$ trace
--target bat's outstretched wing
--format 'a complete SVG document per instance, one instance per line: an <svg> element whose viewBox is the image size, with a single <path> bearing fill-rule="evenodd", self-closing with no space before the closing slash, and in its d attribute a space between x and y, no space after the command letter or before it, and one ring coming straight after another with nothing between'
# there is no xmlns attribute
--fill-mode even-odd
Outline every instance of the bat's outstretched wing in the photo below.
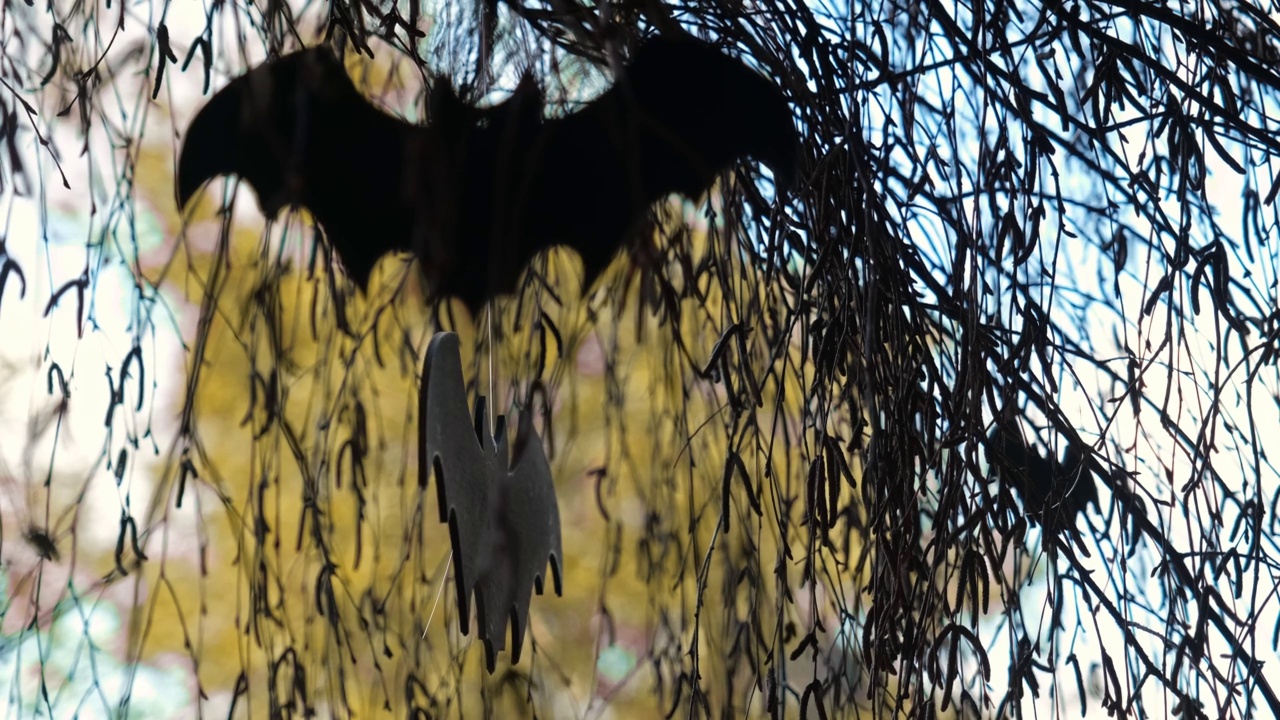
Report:
<svg viewBox="0 0 1280 720"><path fill-rule="evenodd" d="M184 139L179 161L177 199L182 208L208 180L223 175L238 175L254 189L264 214L273 216L286 206L304 207L312 214L350 278L365 290L373 267L382 256L397 251L413 252L435 297L460 297L474 313L497 292L510 291L522 269L493 237L511 188L523 177L524 155L542 126L542 96L536 85L528 78L504 104L483 110L464 103L444 78L433 81L430 96L431 122L424 127L405 122L377 109L357 90L337 56L329 48L317 47L270 60L236 79L214 95L195 117Z"/></svg>
<svg viewBox="0 0 1280 720"><path fill-rule="evenodd" d="M488 572L494 553L494 534L489 530L498 504L497 478L506 474L505 440L501 444L501 454L485 424L484 398L478 399L475 415L468 411L457 334L443 332L436 334L430 342L424 363L419 398L419 487L426 488L435 472L440 521L449 524L452 545L457 605L463 632L468 632L472 594L479 578ZM497 437L505 438L504 421L499 417Z"/></svg>
<svg viewBox="0 0 1280 720"><path fill-rule="evenodd" d="M413 230L415 200L432 197L424 187L434 179L422 172L435 151L433 135L378 110L356 89L338 57L326 47L316 47L271 60L236 79L214 95L193 120L184 139L178 165L177 201L182 208L208 180L221 175L238 175L253 188L265 215L273 216L286 206L300 206L311 212L351 278L364 289L376 261L390 251L408 249Z"/></svg>
<svg viewBox="0 0 1280 720"><path fill-rule="evenodd" d="M496 653L504 648L507 624L510 623L511 663L519 662L533 589L541 596L545 591L547 568L550 564L555 593L562 595L562 548L558 506L552 473L539 438L533 428L530 413L523 413L518 423L517 438L509 472L504 471L497 479L499 509L496 518L494 544L495 563L479 581L476 592L480 626L485 629L487 662L491 672L494 667ZM500 456L506 457L505 436L500 442Z"/></svg>
<svg viewBox="0 0 1280 720"><path fill-rule="evenodd" d="M717 174L741 159L753 158L771 167L780 188L788 188L796 177L799 142L789 109L782 92L769 80L705 42L685 37L651 39L642 44L615 85L581 111L545 123L535 150L536 179L527 190L524 221L525 241L522 258L555 244L571 246L583 257L587 286L626 242L636 223L653 203L675 192L694 198L709 189Z"/></svg>

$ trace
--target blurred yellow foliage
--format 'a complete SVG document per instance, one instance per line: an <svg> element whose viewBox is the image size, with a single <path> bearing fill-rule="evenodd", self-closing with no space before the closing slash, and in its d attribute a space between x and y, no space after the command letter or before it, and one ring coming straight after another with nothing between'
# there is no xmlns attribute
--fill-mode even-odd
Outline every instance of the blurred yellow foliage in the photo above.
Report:
<svg viewBox="0 0 1280 720"><path fill-rule="evenodd" d="M422 492L415 481L416 372L432 326L418 290L410 286L381 305L354 296L347 299L354 338L338 329L326 278L307 279L300 269L277 272L263 257L256 234L243 229L230 236L225 259L192 256L190 279L179 281L192 305L199 304L219 262L231 267L217 301L206 307L208 334L194 397L194 434L202 444L197 471L218 500L206 507L207 573L175 584L172 612L204 606L202 628L201 678L205 687L229 687L243 668L258 668L265 683L269 661L292 649L312 688L339 682L353 708L399 707L408 674L441 682L484 683L470 639L458 635L450 591L441 592L449 552L432 489ZM706 303L684 300L680 327L659 327L654 315L640 311L639 282L624 288L630 313L613 314L562 291L563 304L542 321L515 317L518 303L508 298L494 326L497 350L490 359L486 334L459 325L470 382L506 408L534 378L546 383L552 403L548 450L560 492L564 545L565 598L536 598L530 623L531 664L554 663L579 711L606 697L614 711L631 708L642 717L657 711L650 678L633 677L622 687L596 674L598 652L625 638L638 673L646 674L644 656L684 647L692 637L661 637L657 617L678 618L686 636L691 617L700 614L703 672L727 673L716 665L750 613L776 607L777 598L737 595L729 608L719 592L705 592L698 613L698 572L706 589L733 586L728 568L748 568L766 578L782 554L774 526L747 511L740 480L733 480L735 532L717 533L727 440L716 416L725 410L723 383L689 375L710 357L726 308L713 283ZM780 446L772 457L745 455L742 460L768 519L782 512L760 481L766 475L801 484L797 452ZM793 380L782 402L767 383L761 387L760 426L797 425L803 393ZM556 250L548 255L546 274L562 290L579 271L572 253ZM341 449L357 427L356 416L363 414L368 456L357 473ZM369 298L387 298L390 284L405 283L404 263L389 259ZM156 632L147 642L148 653L180 651L185 638ZM695 364L679 362L669 335L674 328ZM152 625L174 629L191 625L167 620L157 605ZM627 263L619 263L603 282L606 290L619 282ZM545 344L544 372L535 378L528 371ZM329 602L336 602L338 623L319 615ZM733 672L738 689L754 675L741 668ZM706 562L708 552L727 555L729 562ZM706 233L690 233L697 255ZM465 654L467 673L455 673L458 655ZM458 703L479 695L459 691Z"/></svg>

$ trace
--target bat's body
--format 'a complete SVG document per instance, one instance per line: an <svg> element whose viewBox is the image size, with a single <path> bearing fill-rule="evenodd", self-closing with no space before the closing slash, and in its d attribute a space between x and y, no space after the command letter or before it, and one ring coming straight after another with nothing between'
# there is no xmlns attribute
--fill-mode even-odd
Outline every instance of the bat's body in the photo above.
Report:
<svg viewBox="0 0 1280 720"><path fill-rule="evenodd" d="M254 188L268 217L291 204L311 211L352 280L365 289L374 264L388 252L405 251L416 254L434 296L459 296L473 312L496 294L512 292L521 272L536 253L555 245L570 246L582 256L588 286L625 242L635 224L654 202L673 192L695 197L710 186L718 172L747 156L768 164L784 187L793 178L798 144L789 109L779 89L749 68L701 41L656 39L641 46L615 86L577 112L558 119L544 118L541 91L527 78L506 103L484 110L466 105L439 79L432 88L428 125L416 127L375 109L355 88L337 57L325 47L306 50L263 64L218 92L190 125L179 162L178 201L183 206L208 179L225 174L238 174Z"/></svg>

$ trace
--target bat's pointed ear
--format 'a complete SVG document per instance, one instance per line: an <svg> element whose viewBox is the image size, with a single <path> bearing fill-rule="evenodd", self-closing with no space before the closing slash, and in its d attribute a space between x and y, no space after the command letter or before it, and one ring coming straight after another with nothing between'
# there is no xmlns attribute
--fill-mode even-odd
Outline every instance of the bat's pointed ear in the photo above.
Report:
<svg viewBox="0 0 1280 720"><path fill-rule="evenodd" d="M176 187L177 203L180 210L184 209L199 189L210 179L235 171L240 151L240 128L244 90L237 81L215 94L196 116L189 127L180 152Z"/></svg>

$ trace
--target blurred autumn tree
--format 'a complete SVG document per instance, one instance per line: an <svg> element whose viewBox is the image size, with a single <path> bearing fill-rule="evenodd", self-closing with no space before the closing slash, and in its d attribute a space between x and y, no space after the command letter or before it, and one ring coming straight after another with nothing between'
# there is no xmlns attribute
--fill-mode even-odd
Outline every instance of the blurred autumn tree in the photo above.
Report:
<svg viewBox="0 0 1280 720"><path fill-rule="evenodd" d="M1057 713L1263 717L1280 715L1277 682L1277 479L1264 447L1280 430L1275 216L1279 35L1274 6L1247 3L1057 2L791 3L331 3L247 4L4 3L0 16L1 335L4 347L0 490L0 702L10 716L390 716L987 717ZM526 67L546 83L553 113L608 86L607 57L672 24L723 43L784 87L806 142L802 189L782 199L748 166L726 175L706 199L656 208L652 237L580 298L573 254L555 251L532 269L523 292L478 319L432 312L402 260L385 260L368 297L331 277L308 219L294 214L264 229L249 194L216 182L186 219L173 206L174 147L204 96L270 53L323 41L348 42L348 66L361 88L393 113L422 118L423 68L449 75L479 101L501 97ZM461 333L470 388L506 411L535 412L557 479L565 544L565 596L535 598L524 660L489 677L444 588L452 563L432 492L416 485L416 376L427 341L440 328ZM997 424L1032 441L1041 457L1072 457L1069 486L1019 474L1013 445L987 442ZM1074 515L1092 482L1097 503Z"/></svg>

